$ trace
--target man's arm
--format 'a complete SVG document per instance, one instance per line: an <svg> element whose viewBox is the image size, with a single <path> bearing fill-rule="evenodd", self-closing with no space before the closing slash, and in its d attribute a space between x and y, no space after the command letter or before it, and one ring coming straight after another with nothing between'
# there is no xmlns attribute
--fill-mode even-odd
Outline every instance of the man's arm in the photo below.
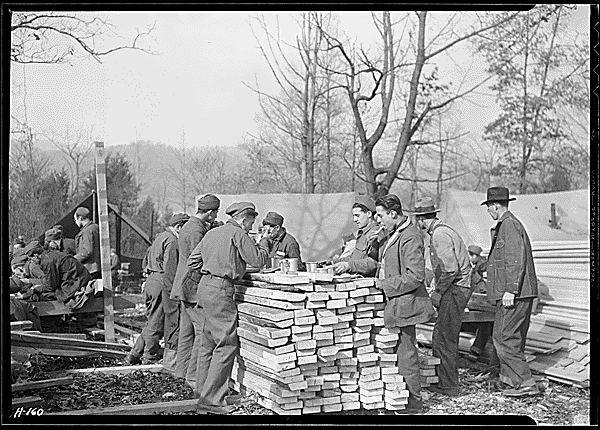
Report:
<svg viewBox="0 0 600 430"><path fill-rule="evenodd" d="M263 267L267 261L269 253L269 242L267 238L262 238L258 244L255 244L253 240L245 233L240 233L235 236L234 240L238 248L240 255L245 262L257 268Z"/></svg>
<svg viewBox="0 0 600 430"><path fill-rule="evenodd" d="M163 279L165 283L167 291L169 296L172 289L175 276L177 269L179 255L178 248L177 239L173 237L166 241L164 250L163 265L164 274L163 275Z"/></svg>
<svg viewBox="0 0 600 430"><path fill-rule="evenodd" d="M79 245L77 251L77 253L74 257L83 264L91 257L93 250L93 236L91 230L87 230L82 233L80 238Z"/></svg>
<svg viewBox="0 0 600 430"><path fill-rule="evenodd" d="M200 241L195 247L189 256L187 260L187 265L190 270L199 270L203 267L203 262L201 252L201 246Z"/></svg>
<svg viewBox="0 0 600 430"><path fill-rule="evenodd" d="M520 229L518 229L516 223L512 220L508 219L504 221L502 226L505 243L504 247L505 249L505 277L506 283L504 291L518 295L521 287L520 283L525 267L525 260L524 256L525 250L525 244Z"/></svg>

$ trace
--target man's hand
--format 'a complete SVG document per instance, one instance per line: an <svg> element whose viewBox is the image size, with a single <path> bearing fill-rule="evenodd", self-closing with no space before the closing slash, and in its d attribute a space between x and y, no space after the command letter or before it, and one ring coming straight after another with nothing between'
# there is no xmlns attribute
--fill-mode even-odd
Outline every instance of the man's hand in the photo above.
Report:
<svg viewBox="0 0 600 430"><path fill-rule="evenodd" d="M507 308L510 308L514 306L514 302L515 294L508 292L504 292L504 294L502 298L502 305Z"/></svg>
<svg viewBox="0 0 600 430"><path fill-rule="evenodd" d="M384 286L383 285L383 280L378 278L375 278L375 287L381 290L383 290Z"/></svg>
<svg viewBox="0 0 600 430"><path fill-rule="evenodd" d="M440 307L441 295L441 294L436 291L433 291L431 294L431 299L434 307L437 309Z"/></svg>
<svg viewBox="0 0 600 430"><path fill-rule="evenodd" d="M337 275L347 272L349 269L349 263L345 261L343 261L341 262L335 263L334 268L336 276Z"/></svg>

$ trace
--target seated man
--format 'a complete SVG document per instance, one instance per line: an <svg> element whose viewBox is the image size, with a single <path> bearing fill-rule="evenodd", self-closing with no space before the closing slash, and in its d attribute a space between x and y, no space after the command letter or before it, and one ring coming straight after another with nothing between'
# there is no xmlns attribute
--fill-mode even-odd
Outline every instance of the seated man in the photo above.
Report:
<svg viewBox="0 0 600 430"><path fill-rule="evenodd" d="M377 263L379 248L379 244L384 238L383 228L378 225L374 220L375 210L375 201L367 195L357 195L352 209L354 222L357 227L356 240L353 251L349 252L346 248L340 258L334 258L335 269L335 273L339 274L347 272L360 274L367 277L374 276L377 269Z"/></svg>
<svg viewBox="0 0 600 430"><path fill-rule="evenodd" d="M305 271L305 265L302 261L300 253L300 248L298 242L291 234L287 232L283 225L284 217L277 213L272 211L267 213L262 223L265 228L263 231L263 236L268 235L273 238L273 246L269 254L269 258L274 258L276 257L281 259L290 258L298 258L298 271Z"/></svg>
<svg viewBox="0 0 600 430"><path fill-rule="evenodd" d="M37 241L29 245L27 253L32 257L39 256L40 264L44 274L41 285L37 285L32 288L32 292L38 295L40 300L57 300L64 303L71 309L76 309L82 306L92 292L88 286L92 278L85 267L73 257L59 251L61 234L58 230L50 229L45 233L45 239L49 249L45 252Z"/></svg>
<svg viewBox="0 0 600 430"><path fill-rule="evenodd" d="M77 254L77 247L75 239L69 238L64 237L63 226L58 224L54 226L53 225L53 229L60 231L61 236L60 243L60 247L57 249L60 251L73 256Z"/></svg>

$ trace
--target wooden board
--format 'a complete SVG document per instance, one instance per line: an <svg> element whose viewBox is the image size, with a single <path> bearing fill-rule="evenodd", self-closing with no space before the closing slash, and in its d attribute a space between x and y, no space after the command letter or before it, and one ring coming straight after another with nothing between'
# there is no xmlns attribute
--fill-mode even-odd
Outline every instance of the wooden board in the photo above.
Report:
<svg viewBox="0 0 600 430"><path fill-rule="evenodd" d="M245 339L249 340L266 347L272 348L281 347L287 344L289 340L287 337L285 338L272 339L250 331L245 329L241 327L237 327L237 332L241 343L241 339Z"/></svg>
<svg viewBox="0 0 600 430"><path fill-rule="evenodd" d="M66 371L70 374L78 375L83 374L91 374L96 373L108 375L123 375L132 373L137 371L144 372L153 372L155 373L162 372L164 368L163 368L162 364L150 364L146 365L123 366L103 367L94 368L74 369Z"/></svg>
<svg viewBox="0 0 600 430"><path fill-rule="evenodd" d="M162 402L137 405L133 405L90 409L44 414L45 416L64 415L151 415L162 412L169 412L173 413L178 412L190 412L196 410L198 403L198 399L192 399L190 400L185 400L169 402Z"/></svg>
<svg viewBox="0 0 600 430"><path fill-rule="evenodd" d="M45 334L31 334L27 332L11 332L11 342L29 345L43 344L45 346L54 345L69 346L83 348L106 349L121 351L129 351L130 347L127 345L115 343L100 342L85 340L65 338L56 337Z"/></svg>
<svg viewBox="0 0 600 430"><path fill-rule="evenodd" d="M284 291L276 290L272 290L261 288L239 285L235 287L236 292L247 295L255 296L265 298L293 302L303 302L306 298L306 294L302 293L296 293Z"/></svg>
<svg viewBox="0 0 600 430"><path fill-rule="evenodd" d="M234 293L234 299L239 303L250 303L259 305L264 306L268 306L274 308L286 310L292 310L303 309L304 305L299 303L295 303L271 299L249 295L238 293Z"/></svg>
<svg viewBox="0 0 600 430"><path fill-rule="evenodd" d="M270 339L289 338L292 331L290 328L281 329L270 327L266 327L258 325L245 321L238 321L238 327L239 327L261 336Z"/></svg>
<svg viewBox="0 0 600 430"><path fill-rule="evenodd" d="M292 320L293 322L294 316L293 311L288 311L276 309L265 306L255 304L251 303L238 303L238 311L242 313L264 319L275 322L278 322L286 320Z"/></svg>
<svg viewBox="0 0 600 430"><path fill-rule="evenodd" d="M31 321L11 321L10 324L11 331L18 331L31 330L33 327L33 322Z"/></svg>
<svg viewBox="0 0 600 430"><path fill-rule="evenodd" d="M36 302L24 301L24 303L28 303L37 309L38 314L40 317L52 315L59 315L95 312L104 312L104 306L103 297L95 297L88 300L83 306L83 307L72 312L61 302L57 301L42 301ZM128 300L118 296L114 298L114 309L119 309L134 308L135 304Z"/></svg>
<svg viewBox="0 0 600 430"><path fill-rule="evenodd" d="M44 401L41 397L37 396L29 396L27 397L16 398L12 399L12 409L23 408L31 408L36 407L43 406Z"/></svg>
<svg viewBox="0 0 600 430"><path fill-rule="evenodd" d="M291 319L287 319L282 321L273 321L243 313L239 313L238 318L240 322L245 322L267 328L275 328L284 329L292 326L295 320Z"/></svg>
<svg viewBox="0 0 600 430"><path fill-rule="evenodd" d="M50 387L66 385L69 385L73 383L73 379L72 375L67 377L50 379L37 381L27 382L12 384L11 389L13 393L18 392L30 390L37 390Z"/></svg>

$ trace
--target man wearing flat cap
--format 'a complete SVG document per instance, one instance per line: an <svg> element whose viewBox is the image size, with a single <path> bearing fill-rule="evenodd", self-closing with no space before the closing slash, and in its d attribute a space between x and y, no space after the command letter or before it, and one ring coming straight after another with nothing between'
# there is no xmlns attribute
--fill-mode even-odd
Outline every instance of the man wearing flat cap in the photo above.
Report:
<svg viewBox="0 0 600 430"><path fill-rule="evenodd" d="M179 302L180 309L179 336L176 355L174 362L164 359L163 367L177 377L185 380L188 385L194 388L196 380L197 359L203 320L202 308L196 306L196 294L201 275L199 269L191 270L187 265L187 261L191 252L202 239L216 219L220 206L220 200L213 194L204 194L197 199L197 211L181 229L178 240L179 252L178 263L171 298Z"/></svg>
<svg viewBox="0 0 600 430"><path fill-rule="evenodd" d="M272 247L269 258L273 258L276 257L281 259L288 258L298 258L298 271L305 271L305 265L302 260L299 245L297 241L286 229L283 225L284 220L283 216L273 211L269 211L266 215L262 222L263 228L264 228L263 232L270 235L273 238L272 243Z"/></svg>
<svg viewBox="0 0 600 430"><path fill-rule="evenodd" d="M437 309L438 315L434 328L432 342L434 356L440 358L438 369L439 382L435 385L429 386L429 390L451 397L460 395L458 367L460 331L465 308L472 292L471 287L471 267L466 245L456 231L440 220L437 216L438 211L431 198L427 197L417 201L413 212L419 228L430 236L430 257L432 266L434 290L431 294L432 303Z"/></svg>
<svg viewBox="0 0 600 430"><path fill-rule="evenodd" d="M496 385L498 389L504 389L503 394L509 396L525 396L538 394L539 390L533 378L528 364L525 359L524 351L534 299L539 295L530 239L523 225L508 208L509 201L517 200L509 197L509 190L504 187L492 187L487 190L487 199L481 204L487 206L487 212L493 220L497 221L496 226L491 229L491 238L492 242L488 258L487 275L487 299L496 304L496 314L492 336L494 345L500 364L499 380Z"/></svg>
<svg viewBox="0 0 600 430"><path fill-rule="evenodd" d="M247 264L260 269L266 264L269 254L272 238L269 233L263 237L258 244L248 235L258 214L252 202L234 202L225 211L231 217L224 226L213 229L207 232L202 240L191 253L187 264L192 268L201 268L202 275L197 292L197 304L203 308L205 319L199 353L196 386L196 393L199 399L199 410L209 410L215 413L226 413L231 409L226 402L229 381L235 358L238 352L237 323L237 306L233 299L234 291L234 281L241 279L245 275Z"/></svg>
<svg viewBox="0 0 600 430"><path fill-rule="evenodd" d="M353 215L353 220L357 227L356 238L354 242L348 242L340 258L334 258L334 268L337 275L346 272L360 274L366 276L373 276L377 269L377 261L379 249L379 244L385 237L383 230L374 220L376 212L375 201L370 197L366 195L357 195L352 209Z"/></svg>
<svg viewBox="0 0 600 430"><path fill-rule="evenodd" d="M78 207L74 214L74 223L81 228L75 238L77 248L77 252L74 257L83 264L90 273L93 279L101 279L101 267L99 225L92 221L89 209L82 207Z"/></svg>
<svg viewBox="0 0 600 430"><path fill-rule="evenodd" d="M159 342L164 333L165 339L165 350L177 350L178 333L177 333L179 317L176 306L174 314L170 308L165 311L165 301L170 295L176 271L178 258L178 246L177 241L179 232L184 224L188 221L189 215L182 213L177 213L172 216L166 229L158 235L146 252L142 265L148 275L144 290L144 297L147 310L147 323L132 349L125 359L128 364L149 364L158 362L161 358L158 353L159 349Z"/></svg>

